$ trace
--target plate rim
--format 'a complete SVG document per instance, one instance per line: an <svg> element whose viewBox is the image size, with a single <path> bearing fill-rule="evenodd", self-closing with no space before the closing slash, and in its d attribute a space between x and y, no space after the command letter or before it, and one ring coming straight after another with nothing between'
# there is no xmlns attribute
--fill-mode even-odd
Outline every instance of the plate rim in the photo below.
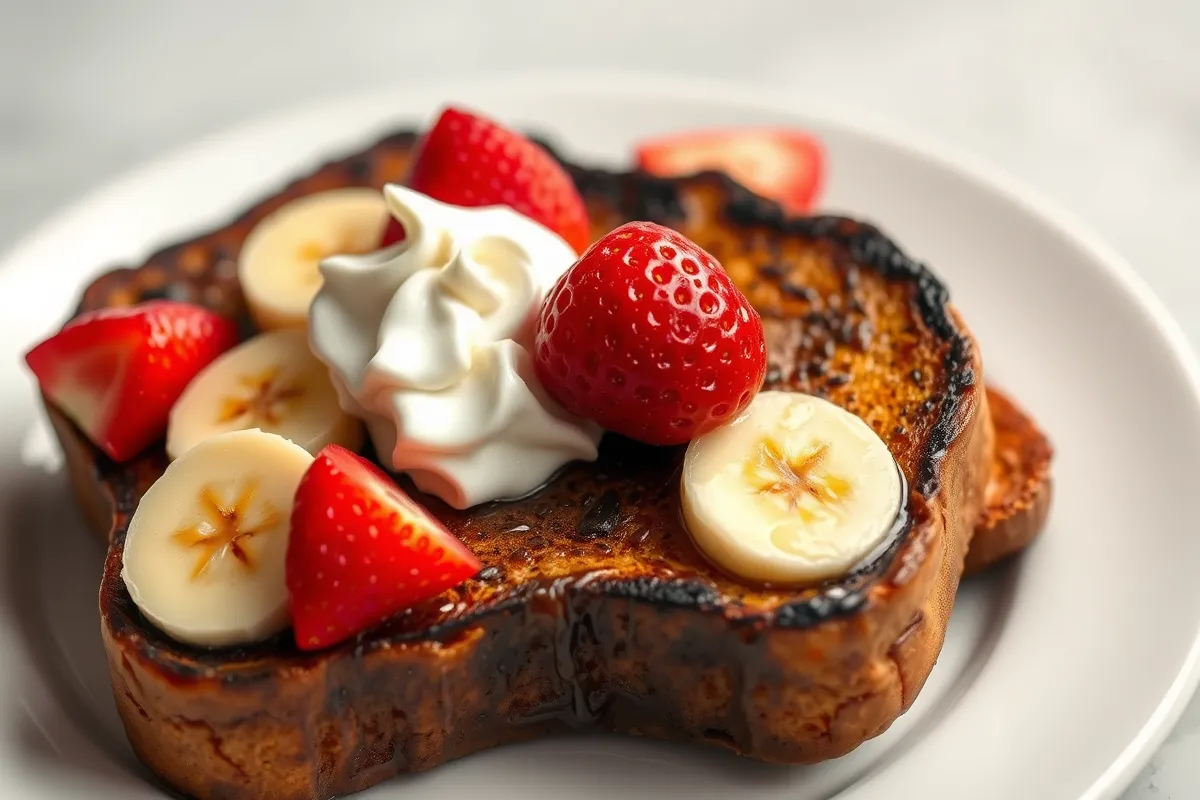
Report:
<svg viewBox="0 0 1200 800"><path fill-rule="evenodd" d="M1102 275L1132 301L1160 339L1189 391L1193 412L1200 418L1200 360L1180 325L1133 266L1078 217L1030 185L1010 175L989 160L889 117L874 115L863 108L780 87L755 86L745 82L643 70L543 69L502 69L483 77L467 75L440 77L428 83L378 83L353 92L323 92L304 100L272 107L241 122L224 127L153 154L85 189L79 197L54 209L0 253L0 277L33 258L44 239L104 202L105 198L129 191L151 174L214 148L233 146L236 141L254 136L254 132L338 103L353 104L388 96L483 94L490 91L531 94L571 91L581 97L607 95L614 98L683 99L749 111L783 112L799 121L808 119L891 148L909 159L920 161L949 172L1022 211L1072 243ZM1095 778L1078 800L1112 800L1125 790L1166 740L1200 685L1200 627L1173 679L1150 715L1109 766ZM148 242L147 252L165 243Z"/></svg>

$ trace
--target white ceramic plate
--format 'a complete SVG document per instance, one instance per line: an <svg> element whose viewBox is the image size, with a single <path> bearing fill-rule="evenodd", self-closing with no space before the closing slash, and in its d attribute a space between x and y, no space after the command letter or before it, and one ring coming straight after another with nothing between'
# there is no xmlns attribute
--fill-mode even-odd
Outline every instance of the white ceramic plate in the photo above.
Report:
<svg viewBox="0 0 1200 800"><path fill-rule="evenodd" d="M566 798L683 795L698 798L996 798L1112 798L1133 777L1176 719L1196 683L1200 624L1200 546L1194 509L1200 447L1200 379L1179 332L1124 262L1059 212L960 157L804 110L750 90L594 74L422 88L320 104L220 136L151 164L89 197L42 226L10 254L0 270L0 393L5 411L0 425L0 774L11 797L159 797L130 753L112 704L98 629L96 590L102 554L74 511L19 353L63 319L85 279L117 261L135 262L155 247L224 220L249 202L328 155L357 147L400 121L422 121L445 99L468 102L509 121L551 129L574 157L621 162L641 135L715 124L797 124L817 131L829 147L831 179L825 206L874 220L943 277L983 346L988 377L1014 392L1050 432L1057 448L1055 509L1045 537L1018 563L963 587L940 662L915 706L888 733L841 760L811 768L768 767L709 750L603 737L571 737L494 750L372 790L367 797L522 796L539 789Z"/></svg>

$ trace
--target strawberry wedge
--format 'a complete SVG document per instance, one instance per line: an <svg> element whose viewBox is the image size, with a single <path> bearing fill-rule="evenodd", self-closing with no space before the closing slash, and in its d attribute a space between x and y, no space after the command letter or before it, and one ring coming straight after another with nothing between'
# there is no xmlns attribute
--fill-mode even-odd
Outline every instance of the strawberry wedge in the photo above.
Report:
<svg viewBox="0 0 1200 800"><path fill-rule="evenodd" d="M170 409L196 374L238 341L235 323L200 306L170 301L155 301L132 307L107 309L82 315L58 333L29 350L25 361L36 377L44 394L114 461L125 462L165 434Z"/></svg>
<svg viewBox="0 0 1200 800"><path fill-rule="evenodd" d="M399 612L438 595L477 573L482 564L461 542L372 463L337 445L329 445L319 452L296 492L286 564L286 579L291 604L295 641L302 650L317 650L337 643L375 626Z"/></svg>

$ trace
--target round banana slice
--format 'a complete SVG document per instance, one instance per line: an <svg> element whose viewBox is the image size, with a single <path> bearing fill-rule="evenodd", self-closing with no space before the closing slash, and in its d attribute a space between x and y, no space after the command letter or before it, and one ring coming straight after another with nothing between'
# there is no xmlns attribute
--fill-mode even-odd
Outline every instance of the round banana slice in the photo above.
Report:
<svg viewBox="0 0 1200 800"><path fill-rule="evenodd" d="M361 446L363 434L360 421L342 410L325 366L311 353L304 330L279 330L258 335L221 355L193 379L170 412L166 443L167 454L177 459L208 437L233 430L256 428L283 436L314 454L331 442L355 451Z"/></svg>
<svg viewBox="0 0 1200 800"><path fill-rule="evenodd" d="M300 328L306 326L308 309L322 282L318 267L319 262L330 255L367 253L378 248L388 217L386 204L380 191L363 188L345 188L311 195L289 202L264 218L253 228L242 247L238 263L238 278L252 317L259 329Z"/></svg>
<svg viewBox="0 0 1200 800"><path fill-rule="evenodd" d="M860 418L823 399L804 394L770 391L761 392L739 418L693 440L686 451L681 486L683 518L697 547L720 569L748 580L776 584L796 584L840 576L873 553L897 524L903 500L900 470L884 441Z"/></svg>
<svg viewBox="0 0 1200 800"><path fill-rule="evenodd" d="M135 604L152 624L179 641L205 647L234 645L263 639L287 627L289 620L284 566L294 494L314 456L280 436L256 430L241 430L210 437L170 465L142 498L130 522L124 546L122 576Z"/></svg>

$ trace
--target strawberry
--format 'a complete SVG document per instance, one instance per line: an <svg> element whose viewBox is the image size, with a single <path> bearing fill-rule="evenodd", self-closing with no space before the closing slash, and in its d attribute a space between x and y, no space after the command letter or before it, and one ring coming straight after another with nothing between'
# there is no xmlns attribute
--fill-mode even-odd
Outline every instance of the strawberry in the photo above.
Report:
<svg viewBox="0 0 1200 800"><path fill-rule="evenodd" d="M643 142L636 150L637 165L642 169L665 178L711 170L722 171L755 193L775 200L792 213L805 213L811 209L822 187L825 169L823 148L816 138L801 131L773 128L751 128L719 131L703 131L660 138Z"/></svg>
<svg viewBox="0 0 1200 800"><path fill-rule="evenodd" d="M198 372L238 341L235 323L203 307L172 301L154 301L131 307L105 309L81 315L56 334L31 349L24 357L46 396L114 461L124 462L164 435L171 407Z"/></svg>
<svg viewBox="0 0 1200 800"><path fill-rule="evenodd" d="M410 187L442 202L467 207L506 205L555 231L578 252L583 252L590 240L590 226L585 205L571 178L559 163L542 148L525 137L490 120L456 108L447 108L419 144L407 181ZM385 231L381 245L386 246L404 239L403 227L393 220Z"/></svg>
<svg viewBox="0 0 1200 800"><path fill-rule="evenodd" d="M394 216L389 218L380 243L381 248L390 246L404 240L406 235L402 224Z"/></svg>
<svg viewBox="0 0 1200 800"><path fill-rule="evenodd" d="M677 232L649 222L634 222L621 226L596 242L558 282L547 296L538 319L535 352L536 372L548 391L568 410L599 423L601 427L650 444L680 444L730 419L744 410L763 383L766 367L765 335L760 317L712 256Z"/></svg>
<svg viewBox="0 0 1200 800"><path fill-rule="evenodd" d="M302 650L316 650L338 643L386 620L394 614L429 599L473 576L482 566L476 557L455 537L376 466L338 445L329 445L320 451L297 488L286 560L286 581L291 602L295 640Z"/></svg>

